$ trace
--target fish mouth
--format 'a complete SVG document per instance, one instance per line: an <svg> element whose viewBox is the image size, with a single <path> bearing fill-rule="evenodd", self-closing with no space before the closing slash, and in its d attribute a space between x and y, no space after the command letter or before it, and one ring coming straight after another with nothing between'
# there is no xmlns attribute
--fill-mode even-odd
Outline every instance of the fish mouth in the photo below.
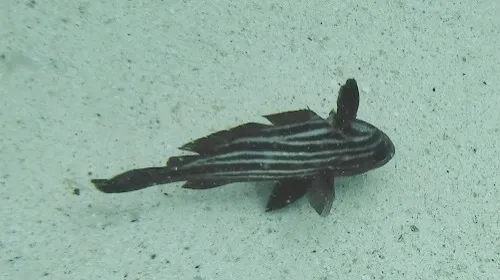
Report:
<svg viewBox="0 0 500 280"><path fill-rule="evenodd" d="M385 134L386 140L386 146L388 153L388 157L391 158L395 155L395 147L393 143L390 138L386 135Z"/></svg>
<svg viewBox="0 0 500 280"><path fill-rule="evenodd" d="M395 146L391 140L384 132L380 131L383 135L383 149L382 147L383 152L381 154L385 155L381 158L381 159L378 164L379 167L384 165L388 162L394 157L395 153Z"/></svg>

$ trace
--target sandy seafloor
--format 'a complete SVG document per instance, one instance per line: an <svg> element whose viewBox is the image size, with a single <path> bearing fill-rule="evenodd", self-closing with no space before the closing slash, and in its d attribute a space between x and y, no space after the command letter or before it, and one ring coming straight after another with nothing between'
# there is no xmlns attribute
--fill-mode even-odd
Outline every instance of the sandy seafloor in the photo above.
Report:
<svg viewBox="0 0 500 280"><path fill-rule="evenodd" d="M499 0L467 1L262 1L21 1L5 0L0 10L0 155L0 279L125 279L178 279L197 280L226 279L500 279L500 15ZM372 123L388 133L397 148L395 158L385 166L361 176L336 180L336 198L331 215L320 218L304 199L276 213L264 213L270 184L240 184L204 191L184 190L179 183L119 195L101 194L89 183L90 178L109 177L127 169L164 164L167 157L180 154L176 147L201 136L249 121L263 121L261 115L309 107L324 118L335 105L338 87L349 77L356 78L362 95L358 117Z"/></svg>

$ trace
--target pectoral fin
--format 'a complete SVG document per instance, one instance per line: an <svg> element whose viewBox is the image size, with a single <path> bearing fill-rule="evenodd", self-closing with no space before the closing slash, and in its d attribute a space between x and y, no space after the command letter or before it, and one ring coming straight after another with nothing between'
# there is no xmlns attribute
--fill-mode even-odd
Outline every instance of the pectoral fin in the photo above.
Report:
<svg viewBox="0 0 500 280"><path fill-rule="evenodd" d="M344 129L349 126L351 122L355 120L359 106L359 93L356 81L353 79L348 79L344 85L340 87L337 103L336 123L337 127Z"/></svg>
<svg viewBox="0 0 500 280"><path fill-rule="evenodd" d="M303 196L304 196L311 184L311 178L305 179L294 179L278 181L275 185L273 190L268 200L266 208L266 212L280 209L294 202Z"/></svg>
<svg viewBox="0 0 500 280"><path fill-rule="evenodd" d="M308 192L308 197L310 204L315 210L317 213L323 217L325 217L330 213L332 206L333 201L335 197L334 184L334 177L332 173L325 172L317 175L312 181L311 185Z"/></svg>

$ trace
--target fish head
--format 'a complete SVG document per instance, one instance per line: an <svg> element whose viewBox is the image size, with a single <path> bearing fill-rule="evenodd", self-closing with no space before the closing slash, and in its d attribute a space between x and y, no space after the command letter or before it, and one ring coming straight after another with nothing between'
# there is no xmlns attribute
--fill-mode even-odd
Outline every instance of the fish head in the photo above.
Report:
<svg viewBox="0 0 500 280"><path fill-rule="evenodd" d="M368 171L382 166L389 162L395 155L395 146L387 134L373 125L360 119L356 119L351 122L348 128L343 130L342 133L344 137L345 156L341 160L341 175L349 176L354 175L361 174Z"/></svg>

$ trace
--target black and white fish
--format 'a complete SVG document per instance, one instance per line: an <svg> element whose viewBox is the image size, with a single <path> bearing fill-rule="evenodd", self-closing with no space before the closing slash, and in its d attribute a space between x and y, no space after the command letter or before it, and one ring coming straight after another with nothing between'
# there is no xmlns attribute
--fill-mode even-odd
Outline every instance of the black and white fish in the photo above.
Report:
<svg viewBox="0 0 500 280"><path fill-rule="evenodd" d="M178 149L196 153L196 155L175 156L168 159L166 166L136 169L125 172L110 179L94 179L90 181L101 191L107 193L117 193L133 191L156 185L182 181L187 181L182 187L192 189L208 189L236 182L255 181L276 181L267 205L267 211L279 209L307 194L311 205L319 215L325 216L329 214L334 200L334 181L336 177L357 175L384 165L395 155L395 148L389 137L375 126L356 118L359 104L359 93L355 79L348 79L340 89L337 101L337 111L332 110L328 118L324 119L308 109L280 113L264 116L272 124L249 123L209 135L186 144Z"/></svg>

